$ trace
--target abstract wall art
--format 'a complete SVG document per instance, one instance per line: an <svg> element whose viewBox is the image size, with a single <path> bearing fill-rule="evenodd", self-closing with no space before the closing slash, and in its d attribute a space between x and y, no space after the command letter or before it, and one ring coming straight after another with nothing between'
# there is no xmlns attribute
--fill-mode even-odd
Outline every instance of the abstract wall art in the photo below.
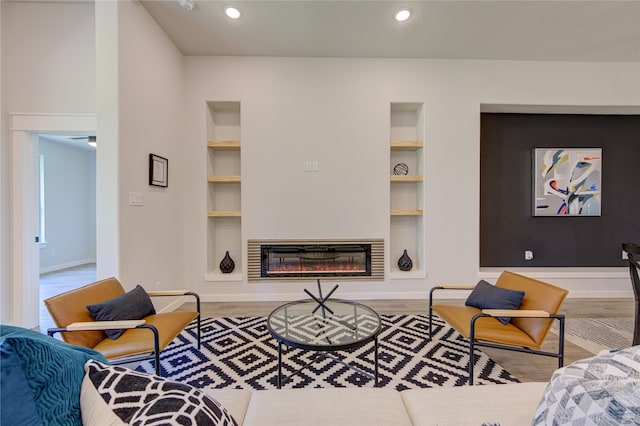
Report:
<svg viewBox="0 0 640 426"><path fill-rule="evenodd" d="M601 216L602 148L536 148L534 154L534 183L533 196L534 216Z"/></svg>

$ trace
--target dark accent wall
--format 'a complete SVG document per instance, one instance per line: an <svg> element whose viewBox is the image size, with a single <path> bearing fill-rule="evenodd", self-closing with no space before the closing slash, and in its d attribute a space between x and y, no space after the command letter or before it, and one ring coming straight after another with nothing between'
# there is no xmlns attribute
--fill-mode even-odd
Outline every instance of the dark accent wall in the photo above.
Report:
<svg viewBox="0 0 640 426"><path fill-rule="evenodd" d="M480 267L617 267L627 265L621 258L621 242L626 241L640 243L640 124L640 115L515 114L509 113L482 113L481 119L480 162ZM532 204L533 178L533 149L550 147L580 148L602 147L602 178L601 217L534 217ZM524 261L524 250L534 251L534 260Z"/></svg>

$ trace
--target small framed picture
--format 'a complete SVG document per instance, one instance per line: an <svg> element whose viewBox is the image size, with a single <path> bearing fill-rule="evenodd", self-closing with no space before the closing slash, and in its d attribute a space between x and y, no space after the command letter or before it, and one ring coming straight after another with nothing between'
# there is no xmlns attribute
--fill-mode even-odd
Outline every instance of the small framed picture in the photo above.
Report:
<svg viewBox="0 0 640 426"><path fill-rule="evenodd" d="M168 159L154 154L149 154L149 185L163 187L168 187Z"/></svg>

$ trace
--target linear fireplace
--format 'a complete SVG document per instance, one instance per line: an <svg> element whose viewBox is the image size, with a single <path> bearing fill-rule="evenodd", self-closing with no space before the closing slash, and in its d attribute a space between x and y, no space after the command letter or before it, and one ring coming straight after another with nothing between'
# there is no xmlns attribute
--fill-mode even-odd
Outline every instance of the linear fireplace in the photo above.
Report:
<svg viewBox="0 0 640 426"><path fill-rule="evenodd" d="M384 279L384 240L371 239L367 240L248 240L248 281L275 280L338 279L348 280L355 279Z"/></svg>

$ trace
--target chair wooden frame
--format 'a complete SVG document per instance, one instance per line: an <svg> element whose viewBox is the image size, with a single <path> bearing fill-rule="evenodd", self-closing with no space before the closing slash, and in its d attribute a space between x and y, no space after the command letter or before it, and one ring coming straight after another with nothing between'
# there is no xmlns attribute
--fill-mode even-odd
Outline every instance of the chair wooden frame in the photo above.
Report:
<svg viewBox="0 0 640 426"><path fill-rule="evenodd" d="M439 313L437 309L448 305L434 306L433 302L435 293L440 290L472 290L476 286L460 285L444 285L433 287L430 292L429 299L429 340L432 340L432 322L434 310L448 323L469 340L469 385L473 385L474 377L474 348L480 346L558 358L558 369L563 366L564 358L565 315L556 313L567 292L554 286L508 272L505 272L516 279L524 278L523 285L540 283L558 290L560 299L556 311L552 312L541 309L519 309L515 310L479 309L465 306L462 315L455 318L455 314L448 316L448 310L441 308ZM545 339L551 324L546 325L547 329L534 339L512 323L504 327L504 335L500 336L501 327L495 325L499 323L496 317L509 317L513 319L542 319L557 320L559 324L558 351L554 352L539 349ZM483 331L483 325L477 321L487 317L484 323L498 338L494 341L487 337L479 338L478 333ZM530 344L526 345L509 343L510 337L515 335L520 342L529 340ZM468 319L468 326L464 325ZM487 319L492 319L489 323Z"/></svg>
<svg viewBox="0 0 640 426"><path fill-rule="evenodd" d="M627 254L630 276L634 293L635 303L635 317L633 338L632 342L632 346L640 345L640 278L639 274L640 268L640 245L632 243L622 243L622 248Z"/></svg>
<svg viewBox="0 0 640 426"><path fill-rule="evenodd" d="M108 292L118 291L122 288L115 278L110 278L53 297L45 300L45 304L50 312L57 327L49 328L46 333L50 336L60 333L66 342L92 348L101 351L92 343L85 344L82 338L73 336L67 333L92 333L92 341L101 343L100 338L95 332L103 333L102 339L111 347L117 346L119 339L113 340L107 338L103 331L110 329L120 329L125 330L123 337L132 330L139 329L150 330L152 337L151 345L135 342L130 353L114 357L104 356L113 364L123 364L151 359L155 360L155 373L161 376L160 355L161 351L174 339L179 331L184 329L193 319L197 319L197 340L198 350L201 346L201 306L199 294L186 290L148 291L149 297L175 296L193 296L196 301L196 312L170 312L151 315L145 318L136 320L108 321L94 321L86 308L86 304L100 303L112 298L113 293L108 298L102 288L113 286ZM67 312L65 303L77 302L83 300L84 306L72 306ZM92 299L85 302L84 295L91 295ZM125 352L129 349L125 348L121 350Z"/></svg>

